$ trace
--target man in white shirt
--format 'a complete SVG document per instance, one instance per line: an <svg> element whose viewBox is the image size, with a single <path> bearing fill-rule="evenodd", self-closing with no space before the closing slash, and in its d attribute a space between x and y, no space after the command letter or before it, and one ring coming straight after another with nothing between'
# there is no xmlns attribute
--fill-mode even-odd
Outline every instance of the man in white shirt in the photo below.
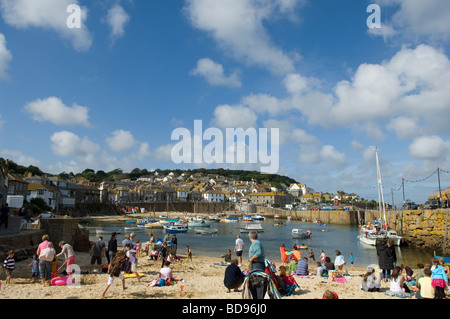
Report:
<svg viewBox="0 0 450 319"><path fill-rule="evenodd" d="M241 239L239 234L238 233L237 238L235 243L235 247L234 251L235 251L237 256L238 256L239 263L239 267L242 266L242 254L244 247L244 243L242 239Z"/></svg>

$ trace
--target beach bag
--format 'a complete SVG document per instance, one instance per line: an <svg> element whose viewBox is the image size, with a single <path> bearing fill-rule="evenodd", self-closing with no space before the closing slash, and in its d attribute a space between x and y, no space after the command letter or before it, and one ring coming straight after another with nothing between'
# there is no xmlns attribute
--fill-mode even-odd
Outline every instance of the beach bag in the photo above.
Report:
<svg viewBox="0 0 450 319"><path fill-rule="evenodd" d="M40 260L49 261L53 261L54 257L55 257L56 253L55 249L51 247L51 243L49 243L47 247L43 249L41 249L39 257Z"/></svg>
<svg viewBox="0 0 450 319"><path fill-rule="evenodd" d="M253 299L264 299L264 297L267 291L268 287L268 281L266 278L262 277L255 277L257 276L250 278L249 283L250 283L249 288L250 292L253 297Z"/></svg>

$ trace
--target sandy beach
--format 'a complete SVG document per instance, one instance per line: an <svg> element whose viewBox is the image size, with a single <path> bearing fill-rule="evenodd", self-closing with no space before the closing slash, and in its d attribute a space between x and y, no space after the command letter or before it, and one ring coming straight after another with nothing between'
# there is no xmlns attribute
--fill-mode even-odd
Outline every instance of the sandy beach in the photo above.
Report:
<svg viewBox="0 0 450 319"><path fill-rule="evenodd" d="M225 267L213 263L222 262L222 258L193 256L193 261L182 260L171 264L175 279L184 280L172 286L158 287L149 286L152 281L158 278L159 270L161 265L161 261L149 261L147 256L140 256L138 264L138 271L145 274L139 283L135 278L126 279L127 290L122 290L121 280L116 279L107 294L107 299L242 299L241 292L230 292L224 287L223 282ZM1 284L0 299L90 299L100 299L107 282L109 275L103 273L99 274L90 274L80 275L81 284L76 287L60 286L47 286L43 288L40 282L31 284L31 269L28 265L32 260L21 261L16 263L11 285L5 285L5 273L1 277ZM345 283L333 282L331 278L320 278L313 275L306 278L294 277L301 288L292 295L281 299L321 299L325 290L331 290L337 293L340 299L401 299L388 296L383 292L390 288L387 283L383 283L381 292L366 293L360 289L360 283L366 268L360 267L345 267L350 276ZM77 253L77 263L82 271L88 271L90 267L90 258L89 253ZM316 267L311 262L310 271L315 271ZM281 264L279 260L273 260L277 267ZM242 270L246 270L245 260ZM60 259L59 266L65 261ZM414 269L416 274L418 269Z"/></svg>

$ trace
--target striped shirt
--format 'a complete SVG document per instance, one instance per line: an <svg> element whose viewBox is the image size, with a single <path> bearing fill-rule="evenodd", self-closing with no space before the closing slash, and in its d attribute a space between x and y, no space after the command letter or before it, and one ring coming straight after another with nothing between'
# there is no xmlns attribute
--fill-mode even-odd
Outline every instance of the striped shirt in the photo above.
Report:
<svg viewBox="0 0 450 319"><path fill-rule="evenodd" d="M10 256L6 257L3 264L3 268L7 270L14 270L15 266L15 261L13 257L8 257Z"/></svg>

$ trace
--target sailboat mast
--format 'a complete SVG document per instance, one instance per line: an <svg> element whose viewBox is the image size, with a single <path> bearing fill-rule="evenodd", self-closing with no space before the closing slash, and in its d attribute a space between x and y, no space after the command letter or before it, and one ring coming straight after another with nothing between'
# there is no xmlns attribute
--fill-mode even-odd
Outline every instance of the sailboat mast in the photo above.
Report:
<svg viewBox="0 0 450 319"><path fill-rule="evenodd" d="M380 220L381 218L381 212L383 212L383 220L385 226L386 224L386 217L385 206L383 190L381 175L380 167L379 162L378 154L378 150L379 149L375 148L376 156L377 172L378 188L379 202Z"/></svg>

